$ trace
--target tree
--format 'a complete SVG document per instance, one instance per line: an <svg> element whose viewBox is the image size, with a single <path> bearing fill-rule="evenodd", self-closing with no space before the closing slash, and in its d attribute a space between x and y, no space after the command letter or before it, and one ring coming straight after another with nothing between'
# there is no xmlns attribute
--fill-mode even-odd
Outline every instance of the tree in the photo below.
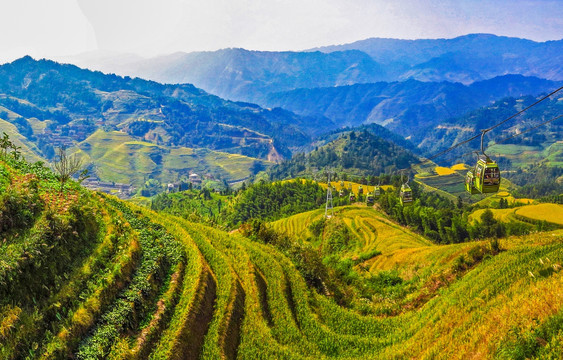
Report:
<svg viewBox="0 0 563 360"><path fill-rule="evenodd" d="M58 148L58 160L54 164L55 171L57 172L59 180L61 184L60 192L62 192L65 184L69 179L79 171L82 166L82 161L75 155L71 157L68 156L65 148ZM80 182L87 178L87 171L85 168L80 175L79 180Z"/></svg>
<svg viewBox="0 0 563 360"><path fill-rule="evenodd" d="M494 218L494 214L490 209L486 209L481 216L480 220L481 234L484 237L502 237L505 233L504 225Z"/></svg>

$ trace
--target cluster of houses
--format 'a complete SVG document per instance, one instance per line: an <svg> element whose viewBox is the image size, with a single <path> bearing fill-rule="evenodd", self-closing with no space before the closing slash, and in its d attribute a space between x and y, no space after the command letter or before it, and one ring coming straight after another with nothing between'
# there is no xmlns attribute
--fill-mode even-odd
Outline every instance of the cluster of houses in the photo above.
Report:
<svg viewBox="0 0 563 360"><path fill-rule="evenodd" d="M44 129L43 133L38 135L39 138L43 138L44 141L56 147L63 147L67 148L73 145L73 141L77 141L79 142L84 140L90 135L89 130L92 130L86 125L80 124L76 124L69 128L68 131L63 132L62 127L58 127L54 129Z"/></svg>
<svg viewBox="0 0 563 360"><path fill-rule="evenodd" d="M110 182L106 182L93 179L87 179L82 182L83 186L89 189L99 191L118 196L119 198L126 199L131 198L138 190L130 184ZM181 182L167 183L167 192L174 192L183 190L187 190L189 183L197 186L201 185L203 180L201 176L196 173L190 173L188 177L189 182L188 183ZM203 178L212 180L215 178L210 174L206 174Z"/></svg>
<svg viewBox="0 0 563 360"><path fill-rule="evenodd" d="M176 182L172 183L168 183L167 186L167 190L168 192L172 192L185 190L188 188L183 188L183 186L188 184L182 182ZM199 186L201 185L203 180L201 176L199 174L190 172L189 176L188 177L188 183L190 183L194 185ZM204 174L204 178L207 179L213 180L214 179L213 175L209 174Z"/></svg>
<svg viewBox="0 0 563 360"><path fill-rule="evenodd" d="M99 191L118 196L120 198L125 199L129 198L135 194L136 190L131 184L127 184L110 182L105 182L97 180L86 179L82 183L83 186L89 189Z"/></svg>

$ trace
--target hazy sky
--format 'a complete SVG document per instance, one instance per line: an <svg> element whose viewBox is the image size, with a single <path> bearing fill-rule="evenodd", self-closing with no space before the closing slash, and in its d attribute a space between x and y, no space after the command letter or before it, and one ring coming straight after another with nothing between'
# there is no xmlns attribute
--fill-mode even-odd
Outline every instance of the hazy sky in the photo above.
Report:
<svg viewBox="0 0 563 360"><path fill-rule="evenodd" d="M213 50L228 47L239 47L262 50L298 50L325 45L345 43L372 37L389 37L406 39L452 37L469 33L482 32L521 37L542 41L563 38L563 1L559 0L370 0L102 0L0 0L0 11L3 15L0 24L0 63L27 54L37 57L56 57L96 50L132 53L148 56L183 51Z"/></svg>

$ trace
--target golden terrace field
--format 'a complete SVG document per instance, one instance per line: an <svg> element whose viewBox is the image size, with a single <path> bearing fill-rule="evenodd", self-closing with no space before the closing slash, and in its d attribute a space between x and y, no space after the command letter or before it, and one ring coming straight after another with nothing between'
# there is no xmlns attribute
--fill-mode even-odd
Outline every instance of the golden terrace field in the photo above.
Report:
<svg viewBox="0 0 563 360"><path fill-rule="evenodd" d="M531 205L526 205L518 207L505 209L491 209L496 219L505 222L512 221L527 220L546 221L546 222L558 225L563 225L563 205L547 203L541 203L543 204ZM470 220L477 221L486 209L479 209L470 214Z"/></svg>
<svg viewBox="0 0 563 360"><path fill-rule="evenodd" d="M393 340L378 353L377 358L394 358L398 357L431 358L513 358L521 351L517 344L522 337L533 338L532 329L545 322L547 317L560 313L563 302L563 293L560 288L562 277L559 271L563 254L561 242L563 233L558 231L519 238L509 238L500 244L506 250L495 256L480 263L460 278L451 280L447 286L443 286L418 310L405 312L398 316L379 321L386 324L385 329ZM395 226L374 210L364 208L346 207L339 210L336 215L352 228L361 245L376 246L383 253L368 262L370 273L397 268L402 276L419 277L419 290L410 296L412 300L432 290L427 284L439 284L441 276L445 276L443 282L448 282L446 275L457 257L468 252L476 243L440 246L418 241L415 235ZM309 236L306 225L321 216L319 210L293 216L273 223L274 227L298 235L305 239ZM337 323L355 318L356 324L363 323L358 318L346 316L340 310L333 315L323 313ZM368 317L359 317L373 326L378 320ZM364 247L355 245L356 253L363 251ZM556 354L561 351L546 346ZM346 324L339 324L343 328L350 328ZM554 345L557 349L558 340L554 339Z"/></svg>
<svg viewBox="0 0 563 360"><path fill-rule="evenodd" d="M13 223L19 229L0 227L0 292L0 359L43 359L64 358L87 359L377 359L558 358L562 357L563 289L563 230L501 240L503 251L479 257L478 250L490 247L488 241L438 246L391 222L380 212L360 205L337 208L331 222L350 228L350 238L341 256L353 260L360 277L387 273L383 279L403 278L405 297L389 292L356 301L386 311L380 315L339 306L331 296L322 295L309 287L302 274L288 258L272 246L169 215L158 214L108 196L93 193L75 186L65 188L62 194L51 190L56 181L45 168L26 174L0 162L0 216L14 218L33 216L35 221ZM309 225L323 214L319 210L296 215L276 222L273 226L308 241ZM63 210L51 199L67 195ZM22 183L36 181L37 190L32 186L22 187ZM466 261L460 266L461 255Z"/></svg>
<svg viewBox="0 0 563 360"><path fill-rule="evenodd" d="M534 205L525 206L517 210L516 214L524 217L536 220L543 220L560 225L563 225L563 205L557 204L540 204Z"/></svg>

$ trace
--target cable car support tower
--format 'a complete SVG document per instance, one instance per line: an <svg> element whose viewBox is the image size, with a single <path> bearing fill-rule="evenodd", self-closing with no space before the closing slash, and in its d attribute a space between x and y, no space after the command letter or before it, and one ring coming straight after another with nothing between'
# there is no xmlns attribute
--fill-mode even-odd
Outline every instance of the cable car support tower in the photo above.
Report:
<svg viewBox="0 0 563 360"><path fill-rule="evenodd" d="M328 181L327 182L327 193L325 209L325 219L330 219L333 215L334 217L333 205L332 190L330 181L332 172L330 171L332 170L327 170Z"/></svg>

